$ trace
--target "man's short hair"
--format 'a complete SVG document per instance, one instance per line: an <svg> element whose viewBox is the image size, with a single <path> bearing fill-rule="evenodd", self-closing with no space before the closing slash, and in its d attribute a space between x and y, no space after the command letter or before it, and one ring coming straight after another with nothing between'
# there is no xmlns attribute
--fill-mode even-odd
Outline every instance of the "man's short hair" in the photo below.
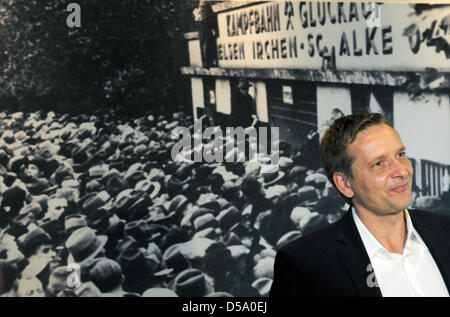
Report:
<svg viewBox="0 0 450 317"><path fill-rule="evenodd" d="M89 275L96 286L104 293L112 291L116 288L121 285L122 281L122 270L120 264L113 260L105 258L103 258L97 262L93 268L89 271Z"/></svg>
<svg viewBox="0 0 450 317"><path fill-rule="evenodd" d="M358 133L374 125L384 124L392 126L388 119L381 114L377 113L359 113L341 117L333 121L323 136L320 145L320 155L328 178L333 185L337 188L336 184L334 183L333 176L334 172L340 172L348 176L353 177L351 166L355 158L350 156L347 150L348 145L354 142ZM348 203L352 205L351 200L341 194Z"/></svg>

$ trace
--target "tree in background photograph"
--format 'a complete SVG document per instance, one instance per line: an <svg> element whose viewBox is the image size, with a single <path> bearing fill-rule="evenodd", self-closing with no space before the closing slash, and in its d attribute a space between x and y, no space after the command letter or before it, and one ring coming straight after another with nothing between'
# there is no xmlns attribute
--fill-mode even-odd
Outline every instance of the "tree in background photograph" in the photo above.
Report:
<svg viewBox="0 0 450 317"><path fill-rule="evenodd" d="M185 105L189 89L179 73L179 67L187 62L183 31L195 29L192 12L197 3L189 1L114 0L108 1L77 1L80 7L81 27L68 27L66 20L70 13L67 9L68 2L59 0L40 1L2 0L0 4L0 67L2 75L0 82L0 99L2 108L55 110L76 113L89 111L103 107L123 108L125 113L137 113L151 109L164 114Z"/></svg>

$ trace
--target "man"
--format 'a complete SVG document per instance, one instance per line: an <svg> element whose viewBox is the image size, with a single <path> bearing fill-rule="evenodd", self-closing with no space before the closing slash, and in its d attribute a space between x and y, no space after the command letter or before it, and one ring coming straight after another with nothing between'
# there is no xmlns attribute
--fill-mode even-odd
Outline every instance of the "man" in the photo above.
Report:
<svg viewBox="0 0 450 317"><path fill-rule="evenodd" d="M215 47L215 38L218 32L218 28L217 24L216 17L211 7L212 3L210 2L201 0L199 3L199 7L193 11L195 21L198 25L202 59L203 66L208 68L214 66L217 62L217 56Z"/></svg>
<svg viewBox="0 0 450 317"><path fill-rule="evenodd" d="M232 98L231 126L247 128L248 127L254 125L255 121L253 99L248 92L250 86L247 80L243 78L240 78L237 84L235 89L233 91Z"/></svg>
<svg viewBox="0 0 450 317"><path fill-rule="evenodd" d="M321 156L329 179L352 207L340 221L295 240L278 251L275 262L273 283L270 296L449 296L450 282L450 241L448 233L450 222L447 216L433 214L422 211L405 209L411 204L412 168L405 154L405 147L397 133L381 114L357 114L342 117L334 121L323 137L321 143Z"/></svg>
<svg viewBox="0 0 450 317"><path fill-rule="evenodd" d="M122 270L120 264L113 260L106 258L100 258L96 264L90 269L89 274L90 279L99 289L104 297L124 297L131 296L135 297L139 296L138 294L130 293L124 291L122 287L125 277L122 273Z"/></svg>

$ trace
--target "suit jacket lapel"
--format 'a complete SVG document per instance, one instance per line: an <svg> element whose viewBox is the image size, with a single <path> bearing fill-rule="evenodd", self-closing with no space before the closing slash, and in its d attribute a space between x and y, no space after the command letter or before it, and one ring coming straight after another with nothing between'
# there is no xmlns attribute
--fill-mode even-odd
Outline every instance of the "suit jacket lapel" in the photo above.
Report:
<svg viewBox="0 0 450 317"><path fill-rule="evenodd" d="M450 246L447 239L441 231L437 230L437 228L432 228L428 222L424 221L423 217L416 217L415 212L410 212L411 220L415 229L416 229L420 236L427 246L433 258L441 273L443 279L449 292L450 292Z"/></svg>
<svg viewBox="0 0 450 317"><path fill-rule="evenodd" d="M349 209L345 216L338 222L337 251L339 257L347 272L350 277L357 292L360 296L371 297L382 296L379 286L374 285L374 273L367 253L352 216L351 209Z"/></svg>

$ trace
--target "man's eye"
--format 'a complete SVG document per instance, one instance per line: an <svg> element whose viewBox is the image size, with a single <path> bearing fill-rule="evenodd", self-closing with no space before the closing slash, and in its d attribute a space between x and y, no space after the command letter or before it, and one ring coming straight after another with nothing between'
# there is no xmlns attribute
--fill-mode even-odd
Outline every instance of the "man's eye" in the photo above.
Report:
<svg viewBox="0 0 450 317"><path fill-rule="evenodd" d="M406 152L401 152L397 155L400 157L406 157Z"/></svg>
<svg viewBox="0 0 450 317"><path fill-rule="evenodd" d="M382 161L379 161L377 162L372 166L377 167L383 166L382 165Z"/></svg>

